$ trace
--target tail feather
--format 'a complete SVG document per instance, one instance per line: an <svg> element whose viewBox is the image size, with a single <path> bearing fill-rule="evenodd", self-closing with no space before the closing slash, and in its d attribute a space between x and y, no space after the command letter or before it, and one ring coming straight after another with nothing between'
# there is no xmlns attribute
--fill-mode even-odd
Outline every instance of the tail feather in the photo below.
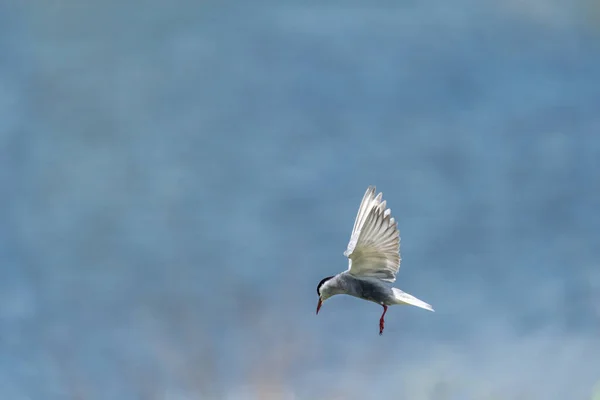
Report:
<svg viewBox="0 0 600 400"><path fill-rule="evenodd" d="M434 311L433 307L429 304L401 290L396 288L392 288L395 297L399 304L406 304L411 305L428 310L433 312Z"/></svg>

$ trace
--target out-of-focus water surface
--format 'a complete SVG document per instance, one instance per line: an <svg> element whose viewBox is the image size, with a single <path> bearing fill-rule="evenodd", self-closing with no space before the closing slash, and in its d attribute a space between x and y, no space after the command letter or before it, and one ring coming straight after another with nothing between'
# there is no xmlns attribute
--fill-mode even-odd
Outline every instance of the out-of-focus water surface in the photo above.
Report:
<svg viewBox="0 0 600 400"><path fill-rule="evenodd" d="M590 399L600 376L600 8L594 0L458 1L294 1L52 2L35 0L0 4L0 274L0 399L475 399ZM403 262L397 286L434 305L436 313L402 306L389 309L384 336L377 336L381 307L349 297L333 297L315 317L317 281L347 268L344 252L362 194L370 183L381 189L400 224Z"/></svg>

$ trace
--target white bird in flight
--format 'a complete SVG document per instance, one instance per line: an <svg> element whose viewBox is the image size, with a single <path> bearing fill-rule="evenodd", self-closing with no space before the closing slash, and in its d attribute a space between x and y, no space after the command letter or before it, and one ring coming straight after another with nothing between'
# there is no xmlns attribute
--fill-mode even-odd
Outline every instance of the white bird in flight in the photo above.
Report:
<svg viewBox="0 0 600 400"><path fill-rule="evenodd" d="M401 260L400 253L400 236L395 219L391 215L391 210L386 207L386 201L382 200L382 193L375 195L376 186L369 186L363 198L358 211L349 243L344 254L349 260L349 269L334 276L326 277L320 281L317 287L319 298L316 313L318 314L323 302L332 296L339 294L346 294L377 303L384 308L379 323L379 334L383 334L384 326L384 319L388 306L395 305L412 305L434 312L432 306L401 290L392 286L396 279L396 275L399 269Z"/></svg>

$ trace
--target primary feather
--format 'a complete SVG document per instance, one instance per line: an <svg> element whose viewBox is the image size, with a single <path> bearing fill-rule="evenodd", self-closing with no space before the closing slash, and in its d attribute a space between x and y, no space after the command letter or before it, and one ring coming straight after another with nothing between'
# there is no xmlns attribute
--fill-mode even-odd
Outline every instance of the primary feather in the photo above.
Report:
<svg viewBox="0 0 600 400"><path fill-rule="evenodd" d="M386 207L386 201L382 201L382 193L375 195L376 186L369 186L360 205L347 249L344 254L349 260L348 273L358 277L371 277L380 279L391 283L396 280L396 275L399 269L401 260L400 255L400 236L397 227L397 223L391 215L391 210Z"/></svg>

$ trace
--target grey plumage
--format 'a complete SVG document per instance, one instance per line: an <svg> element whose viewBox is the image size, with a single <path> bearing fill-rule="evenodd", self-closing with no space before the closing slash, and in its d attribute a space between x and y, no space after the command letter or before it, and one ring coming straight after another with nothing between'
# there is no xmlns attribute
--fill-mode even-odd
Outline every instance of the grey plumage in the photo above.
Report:
<svg viewBox="0 0 600 400"><path fill-rule="evenodd" d="M324 285L321 290L322 297L330 297L337 294L345 294L380 304L387 304L393 302L393 295L391 286L377 279L367 278L357 278L345 271L335 276Z"/></svg>

